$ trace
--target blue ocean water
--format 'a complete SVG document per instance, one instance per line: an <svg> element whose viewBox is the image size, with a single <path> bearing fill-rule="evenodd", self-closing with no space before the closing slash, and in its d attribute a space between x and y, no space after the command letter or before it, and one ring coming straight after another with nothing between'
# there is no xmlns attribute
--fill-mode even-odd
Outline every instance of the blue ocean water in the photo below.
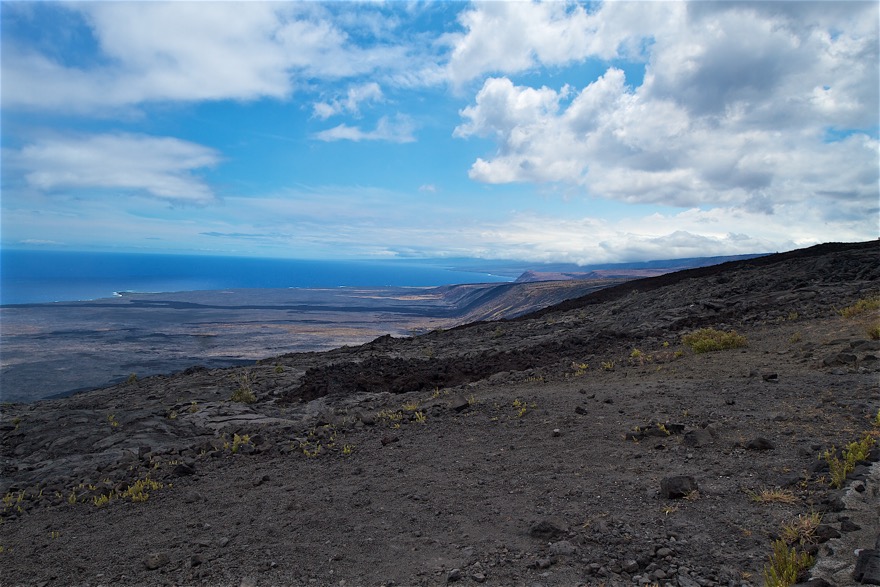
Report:
<svg viewBox="0 0 880 587"><path fill-rule="evenodd" d="M390 260L386 261L329 261L182 255L3 250L0 254L0 305L88 300L112 297L115 292L159 292L209 290L233 288L321 288L347 286L433 286L461 283L506 282L512 278L452 269L433 261Z"/></svg>

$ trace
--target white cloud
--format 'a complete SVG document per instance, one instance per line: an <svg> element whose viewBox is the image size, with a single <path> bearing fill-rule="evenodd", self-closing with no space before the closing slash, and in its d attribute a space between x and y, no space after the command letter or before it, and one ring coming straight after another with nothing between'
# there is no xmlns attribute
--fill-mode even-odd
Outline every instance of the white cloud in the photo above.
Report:
<svg viewBox="0 0 880 587"><path fill-rule="evenodd" d="M385 43L361 48L325 14L311 6L298 3L93 2L56 5L59 10L70 10L82 17L100 50L88 66L68 64L30 48L17 47L14 39L3 38L3 108L44 109L100 114L104 108L133 106L152 101L252 100L263 97L287 98L297 86L314 79L333 80L380 70L393 72L416 66L419 59L404 47Z"/></svg>
<svg viewBox="0 0 880 587"><path fill-rule="evenodd" d="M378 83L374 82L351 86L348 90L345 98L339 98L326 102L318 102L314 104L314 115L318 118L324 120L335 115L347 113L359 116L361 104L366 103L377 103L383 101L384 97L381 89Z"/></svg>
<svg viewBox="0 0 880 587"><path fill-rule="evenodd" d="M459 14L459 22L466 32L448 34L444 40L452 46L452 53L446 68L447 77L456 86L487 73L514 73L542 66L562 66L593 57L609 60L620 56L640 60L643 51L641 40L651 34L651 29L657 22L683 10L682 4L673 2L608 2L591 12L582 5L568 2L482 2Z"/></svg>
<svg viewBox="0 0 880 587"><path fill-rule="evenodd" d="M461 110L462 122L453 133L458 137L478 136L495 140L497 151L472 163L470 178L485 183L531 182L570 185L592 196L633 203L653 203L685 208L721 206L771 214L791 205L810 206L819 211L817 223L845 217L854 223L867 216L876 218L878 195L878 141L870 136L878 126L878 5L863 2L827 13L816 10L773 10L758 4L721 3L659 4L656 15L667 15L654 23L643 85L630 87L622 70L613 68L579 91L517 85L506 77L486 79L471 105ZM627 13L620 28L614 19L623 5L643 3L605 3L596 16L608 16L600 33L618 39L613 30L635 31ZM514 28L522 26L520 15L510 16L508 10L536 12L532 26L549 26L540 9L530 4L490 9L509 18ZM545 63L539 45L525 43L522 51ZM591 16L555 8L571 24ZM827 141L827 129L844 129L843 140Z"/></svg>
<svg viewBox="0 0 880 587"><path fill-rule="evenodd" d="M327 142L346 140L357 142L364 141L383 141L399 143L407 143L415 141L414 133L415 127L413 122L408 116L399 114L393 117L384 116L379 119L376 126L373 130L364 130L357 126L350 126L346 124L341 124L333 128L316 133L314 138Z"/></svg>
<svg viewBox="0 0 880 587"><path fill-rule="evenodd" d="M31 188L44 192L63 191L81 192L114 190L126 193L138 194L175 202L206 203L216 199L211 188L195 174L197 170L214 166L220 161L219 155L213 150L203 146L174 138L124 134L103 134L97 135L44 138L28 144L10 155L7 162L22 172L24 180Z"/></svg>

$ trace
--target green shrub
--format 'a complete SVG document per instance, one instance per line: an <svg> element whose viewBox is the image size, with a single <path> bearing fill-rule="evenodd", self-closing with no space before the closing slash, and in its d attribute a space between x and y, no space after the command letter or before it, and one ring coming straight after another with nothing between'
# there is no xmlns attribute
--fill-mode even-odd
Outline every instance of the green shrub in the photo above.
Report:
<svg viewBox="0 0 880 587"><path fill-rule="evenodd" d="M235 402L244 403L253 403L257 401L256 396L252 389L252 383L250 375L247 371L243 371L235 376L235 379L238 384L238 388L233 393L230 399Z"/></svg>
<svg viewBox="0 0 880 587"><path fill-rule="evenodd" d="M764 569L764 579L767 587L789 587L797 583L798 577L801 573L811 567L814 561L813 556L789 546L784 540L779 539L773 542L772 549L769 560Z"/></svg>
<svg viewBox="0 0 880 587"><path fill-rule="evenodd" d="M747 345L747 341L745 337L738 334L734 331L725 332L711 328L704 328L682 336L682 343L696 353L702 353L743 347Z"/></svg>
<svg viewBox="0 0 880 587"><path fill-rule="evenodd" d="M839 313L846 318L852 318L870 312L876 312L880 307L880 295L872 298L862 298L852 305L839 310Z"/></svg>

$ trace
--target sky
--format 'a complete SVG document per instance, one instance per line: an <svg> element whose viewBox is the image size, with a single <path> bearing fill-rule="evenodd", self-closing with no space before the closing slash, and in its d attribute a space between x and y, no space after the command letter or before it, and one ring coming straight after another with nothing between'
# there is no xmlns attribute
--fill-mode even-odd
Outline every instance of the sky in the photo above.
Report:
<svg viewBox="0 0 880 587"><path fill-rule="evenodd" d="M583 264L783 251L827 241L863 241L880 236L880 98L880 2L507 2L4 2L0 3L1 247L233 255L308 259L469 257Z"/></svg>

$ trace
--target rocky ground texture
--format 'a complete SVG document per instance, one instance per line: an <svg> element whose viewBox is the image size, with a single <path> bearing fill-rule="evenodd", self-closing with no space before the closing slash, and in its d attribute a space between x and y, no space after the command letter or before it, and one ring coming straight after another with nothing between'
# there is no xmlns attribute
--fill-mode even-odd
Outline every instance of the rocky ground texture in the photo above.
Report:
<svg viewBox="0 0 880 587"><path fill-rule="evenodd" d="M774 540L789 540L791 528L800 528L800 549L816 556L812 585L878 584L880 499L877 445L855 464L842 488L834 489L825 453L880 433L880 343L868 334L879 322L876 308L844 318L840 310L880 296L879 243L829 245L625 283L515 320L477 323L411 338L382 337L364 345L325 352L284 355L236 369L191 368L178 374L150 377L60 400L1 406L0 585L292 585L653 585L677 587L762 585ZM682 344L682 335L707 326L745 336L744 347L699 354Z"/></svg>

